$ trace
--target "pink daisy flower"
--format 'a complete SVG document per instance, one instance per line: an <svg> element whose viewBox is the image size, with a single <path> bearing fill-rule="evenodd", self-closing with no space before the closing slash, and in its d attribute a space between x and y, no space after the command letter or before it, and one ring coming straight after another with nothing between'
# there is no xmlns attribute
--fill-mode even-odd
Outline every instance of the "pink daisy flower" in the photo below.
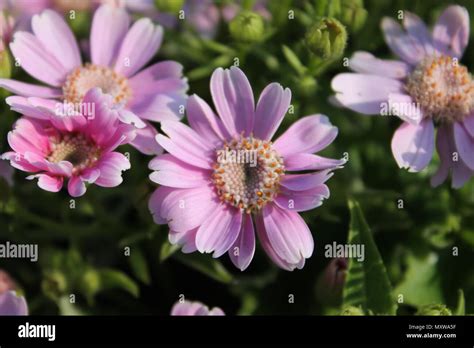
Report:
<svg viewBox="0 0 474 348"><path fill-rule="evenodd" d="M115 103L124 105L129 114L136 114L145 122L134 121L140 129L132 144L145 154L158 154L162 151L154 139L157 132L149 121L178 120L182 117L179 111L186 99L187 82L182 76L182 65L173 61L164 61L141 70L153 57L160 47L163 36L162 28L153 24L147 17L136 21L129 29L130 19L125 9L102 4L96 11L93 18L90 39L91 63L83 64L77 43L69 27L59 14L51 10L46 10L32 19L32 32L16 32L10 46L12 53L27 73L50 86L40 86L9 79L0 79L0 86L22 97L7 100L12 107L17 109L32 108L41 101L45 105L54 105L43 101L52 99L76 106L81 103L87 92L92 88L97 87L113 97ZM33 103L29 97L36 97Z"/></svg>
<svg viewBox="0 0 474 348"><path fill-rule="evenodd" d="M389 111L404 121L394 134L391 145L393 154L399 166L413 172L419 172L428 166L434 153L436 132L436 146L441 162L440 167L431 180L433 186L441 185L452 172L452 186L457 189L465 184L474 174L474 95L474 80L466 68L459 63L469 39L469 15L465 8L458 6L450 6L440 16L431 34L420 18L411 13L405 12L403 21L404 31L395 20L388 18L383 19L382 28L387 44L401 60L381 60L366 52L356 52L350 61L349 67L357 73L345 73L337 75L332 82L332 86L336 93L335 102L362 114L377 115Z"/></svg>
<svg viewBox="0 0 474 348"><path fill-rule="evenodd" d="M1 158L10 160L12 166L23 171L35 173L26 179L38 179L38 186L46 191L57 192L63 187L64 181L68 180L68 193L74 197L82 196L86 191L86 183L106 187L116 187L122 182L121 172L130 168L130 162L123 154L113 151L120 145L128 143L135 137L135 128L120 121L120 114L124 111L117 108L111 96L103 94L97 87L87 93L83 102L93 106L92 112L88 111L68 115L50 111L49 107L42 107L41 111L33 110L26 110L25 115L16 122L13 130L8 135L8 142L13 151L3 154Z"/></svg>
<svg viewBox="0 0 474 348"><path fill-rule="evenodd" d="M325 183L332 175L331 170L342 165L344 161L325 158L312 154L325 148L334 140L338 132L337 128L332 126L327 117L322 115L312 115L300 119L272 144L271 140L290 106L291 92L272 82L264 89L256 106L252 89L244 73L235 66L229 70L217 69L212 75L210 87L218 118L206 102L196 95L189 98L187 106L187 115L190 127L175 121L162 121L162 130L168 136L158 135L156 140L169 153L157 157L151 161L150 168L155 171L150 176L151 180L161 185L150 198L149 207L157 224L170 224L169 241L183 246L183 252L213 253L214 258L228 252L233 263L241 270L246 269L252 260L255 249L255 235L254 222L261 244L271 259L279 266L287 270L304 267L305 260L313 254L313 240L310 230L298 212L312 209L322 204L323 199L329 197L329 190ZM304 170L317 172L301 174L291 173Z"/></svg>
<svg viewBox="0 0 474 348"><path fill-rule="evenodd" d="M19 296L18 297L14 291L7 291L0 294L0 316L24 316L28 315L28 309L26 301L24 297Z"/></svg>
<svg viewBox="0 0 474 348"><path fill-rule="evenodd" d="M220 308L216 307L210 309L205 305L199 302L194 302L188 301L180 302L178 301L173 307L171 313L172 316L223 316L226 314Z"/></svg>

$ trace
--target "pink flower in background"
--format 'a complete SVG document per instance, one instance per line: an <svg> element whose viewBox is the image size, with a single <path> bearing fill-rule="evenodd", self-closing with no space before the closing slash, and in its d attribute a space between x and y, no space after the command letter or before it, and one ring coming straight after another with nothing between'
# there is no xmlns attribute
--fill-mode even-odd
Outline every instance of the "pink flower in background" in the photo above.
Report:
<svg viewBox="0 0 474 348"><path fill-rule="evenodd" d="M151 161L150 168L155 171L150 176L151 180L161 185L150 198L149 207L157 224L169 224L170 229L169 238L171 243L183 246L183 252L213 253L214 258L228 252L233 263L241 270L246 269L252 260L255 249L255 235L254 222L261 244L271 259L279 266L287 270L304 267L305 259L312 255L314 245L310 230L298 212L312 209L322 204L323 199L329 197L329 190L325 183L332 175L331 171L341 166L345 161L325 158L312 154L326 148L337 136L338 131L324 115L312 115L300 119L272 144L271 140L290 106L291 92L276 83L269 84L263 91L256 106L252 89L244 73L235 66L229 70L217 69L211 77L211 92L219 117L216 116L208 104L195 94L188 99L187 114L190 127L175 121L162 121L162 130L168 136L158 135L156 140L169 153L157 157ZM298 171L313 171L305 174L293 174Z"/></svg>
<svg viewBox="0 0 474 348"><path fill-rule="evenodd" d="M90 38L91 63L83 64L77 43L70 29L60 15L48 9L40 15L35 15L32 20L33 33L17 32L10 46L12 53L27 73L50 86L35 85L9 79L0 79L0 86L22 97L15 98L10 104L13 109L30 109L40 102L44 105L55 106L45 101L52 99L74 105L80 104L85 94L92 88L97 87L114 98L114 102L125 106L126 110L140 117L145 122L136 122L137 127L141 128L132 144L145 154L157 154L162 151L154 139L157 132L149 121L178 120L182 117L179 110L186 100L187 81L182 77L182 65L173 61L163 61L141 70L153 57L161 45L163 34L162 28L153 24L147 17L136 21L129 29L130 19L125 9L103 4L94 14ZM36 97L34 102L28 97Z"/></svg>
<svg viewBox="0 0 474 348"><path fill-rule="evenodd" d="M221 309L217 307L210 309L206 306L199 302L195 302L185 301L183 302L177 302L173 307L171 313L172 316L224 316L225 314Z"/></svg>
<svg viewBox="0 0 474 348"><path fill-rule="evenodd" d="M0 316L24 316L28 315L28 309L26 301L24 297L17 296L14 291L8 291L0 294Z"/></svg>
<svg viewBox="0 0 474 348"><path fill-rule="evenodd" d="M356 73L341 73L332 80L332 87L337 93L335 97L336 103L361 113L371 115L380 115L388 110L404 121L394 134L392 141L392 152L399 166L413 172L418 172L427 167L433 156L435 145L435 128L437 128L436 145L441 162L439 169L430 182L434 186L440 185L452 172L452 187L457 188L461 187L474 175L474 80L466 68L459 63L469 38L469 15L465 8L458 6L450 6L441 14L431 34L424 23L414 14L405 12L403 23L404 31L394 19L385 18L382 23L385 39L391 50L402 60L380 60L366 52L356 52L348 64Z"/></svg>
<svg viewBox="0 0 474 348"><path fill-rule="evenodd" d="M63 113L51 110L51 105L39 106L38 110L32 109L16 110L24 113L25 117L20 118L15 124L14 129L8 135L8 141L13 151L3 154L1 158L10 160L12 166L23 171L34 173L27 179L38 179L38 184L42 189L53 192L58 192L63 187L64 181L68 180L68 193L74 197L82 196L86 191L86 183L106 187L116 187L122 182L122 171L130 169L130 162L123 154L113 151L120 145L129 143L135 135L135 128L122 122L124 111L116 107L111 96L103 94L97 87L89 91L84 98L84 105L92 107L80 113L66 114L72 110L64 110ZM42 103L34 98L33 102ZM50 101L45 104L55 103Z"/></svg>
<svg viewBox="0 0 474 348"><path fill-rule="evenodd" d="M0 11L0 51L3 51L5 49L5 45L8 45L11 41L14 29L15 23L15 19L11 16L6 14L2 11L1 13Z"/></svg>

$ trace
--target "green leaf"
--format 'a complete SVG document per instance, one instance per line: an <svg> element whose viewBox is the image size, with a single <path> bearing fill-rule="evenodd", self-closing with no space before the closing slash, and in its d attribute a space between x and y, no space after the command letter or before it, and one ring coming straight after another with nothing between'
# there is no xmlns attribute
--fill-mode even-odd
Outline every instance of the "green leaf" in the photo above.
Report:
<svg viewBox="0 0 474 348"><path fill-rule="evenodd" d="M300 75L304 75L307 69L301 62L298 57L291 48L283 44L282 49L283 53L285 57L288 62L296 72Z"/></svg>
<svg viewBox="0 0 474 348"><path fill-rule="evenodd" d="M123 272L111 269L101 269L99 273L101 281L101 290L104 290L118 288L127 291L135 297L139 297L139 288L135 282L129 277L125 274Z"/></svg>
<svg viewBox="0 0 474 348"><path fill-rule="evenodd" d="M165 241L162 245L160 251L160 256L159 258L161 263L167 259L177 251L181 248L180 247L178 244L173 245L167 241Z"/></svg>
<svg viewBox="0 0 474 348"><path fill-rule="evenodd" d="M78 306L70 302L69 296L63 296L58 300L58 304L60 315L67 316L77 316L88 315L82 309L78 308Z"/></svg>
<svg viewBox="0 0 474 348"><path fill-rule="evenodd" d="M226 270L218 260L214 259L209 255L195 253L191 254L176 253L173 257L179 261L187 266L196 270L204 274L217 281L227 284L231 283L233 279L232 275Z"/></svg>
<svg viewBox="0 0 474 348"><path fill-rule="evenodd" d="M354 306L361 306L365 313L372 312L375 314L383 314L396 315L397 305L393 297L390 282L384 265L378 250L376 246L359 204L355 201L349 200L349 207L351 214L351 220L348 240L348 244L359 244L364 246L365 250L365 256L364 261L360 262L355 258L350 258L345 286L343 292L343 307Z"/></svg>
<svg viewBox="0 0 474 348"><path fill-rule="evenodd" d="M462 289L461 288L458 292L458 301L457 306L454 312L454 315L465 315L465 302L464 293Z"/></svg>
<svg viewBox="0 0 474 348"><path fill-rule="evenodd" d="M417 307L423 306L435 303L444 303L445 301L442 290L440 275L438 271L439 256L435 253L431 252L421 256L415 256L411 254L407 256L407 269L402 280L395 290L397 294L403 295L404 303Z"/></svg>
<svg viewBox="0 0 474 348"><path fill-rule="evenodd" d="M130 265L133 273L139 280L146 284L150 284L150 273L146 258L141 250L137 247L131 249L129 260Z"/></svg>

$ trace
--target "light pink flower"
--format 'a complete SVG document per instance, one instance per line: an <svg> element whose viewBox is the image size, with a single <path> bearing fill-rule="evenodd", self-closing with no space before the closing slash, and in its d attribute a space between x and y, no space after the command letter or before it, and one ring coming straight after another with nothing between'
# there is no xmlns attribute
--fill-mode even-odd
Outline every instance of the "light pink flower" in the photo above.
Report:
<svg viewBox="0 0 474 348"><path fill-rule="evenodd" d="M14 291L8 291L0 294L0 316L23 316L28 315L28 309L27 304L25 298L21 296L17 296Z"/></svg>
<svg viewBox="0 0 474 348"><path fill-rule="evenodd" d="M90 41L91 63L83 64L77 43L69 27L60 15L53 11L47 10L33 17L32 22L33 33L17 32L10 47L13 54L27 73L50 86L41 86L8 79L0 79L0 86L22 97L11 100L12 109L33 108L29 96L43 101L45 105L53 105L45 101L53 99L76 105L81 103L84 96L91 88L98 87L113 97L115 102L125 105L126 110L139 116L145 122L139 122L135 125L141 128L132 144L145 154L156 154L162 151L153 139L157 132L149 121L178 120L182 117L179 111L186 99L187 81L182 76L182 65L173 61L164 61L141 70L153 57L160 47L163 36L162 28L153 24L150 19L144 18L137 21L129 28L130 18L125 9L103 4L95 13L92 23Z"/></svg>
<svg viewBox="0 0 474 348"><path fill-rule="evenodd" d="M324 115L312 115L300 119L272 144L271 140L290 106L291 92L276 83L269 84L263 91L256 106L252 89L244 73L236 66L229 70L217 69L212 75L210 89L219 117L215 115L209 105L197 95L190 97L187 104L187 115L190 127L175 121L162 121L162 130L168 136L158 135L156 140L168 153L151 160L150 167L154 172L150 175L151 180L161 185L150 198L149 207L157 224L170 224L170 243L183 245L183 252L213 253L214 258L228 252L233 263L241 270L246 269L252 260L255 249L254 221L261 244L272 260L279 266L288 270L302 267L313 251L313 240L310 230L298 212L312 209L322 204L323 199L329 197L329 190L325 183L332 175L331 171L345 162L312 155L326 147L336 138L338 131ZM314 171L306 174L293 174L298 171ZM240 154L240 160L231 156Z"/></svg>
<svg viewBox="0 0 474 348"><path fill-rule="evenodd" d="M225 314L221 309L217 307L210 309L205 305L199 302L194 302L186 301L182 302L178 301L173 307L171 313L172 316L224 316Z"/></svg>
<svg viewBox="0 0 474 348"><path fill-rule="evenodd" d="M435 145L435 133L437 128L436 146L441 160L440 167L430 182L434 186L440 185L452 172L452 186L458 188L468 181L474 173L474 80L465 67L459 63L469 39L469 15L465 8L458 6L450 6L441 14L431 33L419 17L409 12L404 12L403 29L395 20L388 18L383 19L382 26L387 44L401 60L381 60L366 52L355 52L348 65L357 73L345 73L337 75L332 82L332 87L337 93L335 97L336 103L361 113L371 115L381 115L388 110L404 121L394 134L392 141L392 152L399 166L413 172L418 172L427 167L433 156Z"/></svg>
<svg viewBox="0 0 474 348"><path fill-rule="evenodd" d="M66 114L67 109L62 115L59 111L52 112L51 107L42 100L32 98L31 102L36 103L37 109L28 109L18 110L26 115L16 122L13 130L8 135L8 142L13 151L3 154L1 158L10 160L12 166L23 171L35 173L26 179L38 179L38 186L46 191L57 192L63 187L64 181L68 180L68 193L74 197L82 196L86 191L86 184L95 184L102 187L116 187L122 182L122 171L130 169L130 162L123 154L113 151L120 145L128 143L135 137L135 128L120 121L127 112L116 107L111 96L103 94L97 87L87 93L84 99L84 103L93 107L82 113Z"/></svg>

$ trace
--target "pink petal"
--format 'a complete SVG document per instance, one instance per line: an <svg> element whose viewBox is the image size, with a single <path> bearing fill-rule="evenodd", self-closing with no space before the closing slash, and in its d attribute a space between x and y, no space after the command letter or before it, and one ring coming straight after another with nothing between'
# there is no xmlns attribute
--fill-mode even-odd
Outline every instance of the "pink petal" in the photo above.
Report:
<svg viewBox="0 0 474 348"><path fill-rule="evenodd" d="M284 261L291 265L300 265L302 260L311 257L314 247L314 242L310 230L304 221L298 213L284 210L274 205L266 205L263 209L263 221L267 237L270 244L275 253Z"/></svg>
<svg viewBox="0 0 474 348"><path fill-rule="evenodd" d="M174 245L178 245L182 247L181 251L184 253L191 253L197 251L195 240L196 240L196 234L198 229L197 227L189 231L180 232L170 231L168 237L170 243Z"/></svg>
<svg viewBox="0 0 474 348"><path fill-rule="evenodd" d="M115 187L121 184L123 180L122 177L122 172L131 168L129 160L123 154L116 152L111 152L103 155L99 161L96 166L100 171L100 177L96 180L95 184L102 187Z"/></svg>
<svg viewBox="0 0 474 348"><path fill-rule="evenodd" d="M207 139L216 145L221 143L230 137L222 122L215 114L207 103L197 95L193 95L188 99L186 108L187 112L187 117L190 125L199 135L205 139Z"/></svg>
<svg viewBox="0 0 474 348"><path fill-rule="evenodd" d="M331 124L327 116L318 114L304 117L295 122L289 129L274 142L273 147L280 155L284 157L297 153L312 153L317 152L325 148L330 144L331 144L338 134L338 129Z"/></svg>
<svg viewBox="0 0 474 348"><path fill-rule="evenodd" d="M276 132L284 117L290 105L291 99L291 92L288 88L283 89L281 85L277 83L271 83L263 90L258 102L257 105L255 117L254 134L257 138L265 140L270 140Z"/></svg>
<svg viewBox="0 0 474 348"><path fill-rule="evenodd" d="M395 115L404 121L414 124L419 124L423 118L424 115L422 110L419 106L409 95L402 93L390 93L388 97L388 102L391 114Z"/></svg>
<svg viewBox="0 0 474 348"><path fill-rule="evenodd" d="M21 296L17 296L14 291L8 291L0 294L0 316L24 316L28 315L28 309L27 304L25 298Z"/></svg>
<svg viewBox="0 0 474 348"><path fill-rule="evenodd" d="M343 73L337 75L332 81L331 85L336 94L335 98L337 102L354 111L370 115L379 115L383 109L383 105L388 102L388 97L390 93L399 92L403 91L404 85L401 81L394 79L380 76L363 74L349 73Z"/></svg>
<svg viewBox="0 0 474 348"><path fill-rule="evenodd" d="M173 156L168 154L164 154L153 159L149 164L149 168L155 171L149 176L152 181L161 185L179 188L190 188L197 187L208 184L211 180L211 171L206 171L181 161Z"/></svg>
<svg viewBox="0 0 474 348"><path fill-rule="evenodd" d="M136 137L130 142L131 145L141 152L146 155L158 155L163 153L163 148L157 143L156 138L158 132L152 124L145 121L146 127L141 129L135 130Z"/></svg>
<svg viewBox="0 0 474 348"><path fill-rule="evenodd" d="M167 120L170 121L179 121L183 116L187 97L185 93L181 92L176 92L170 91L170 92L158 94L154 94L138 95L130 105L130 110L143 119L158 122Z"/></svg>
<svg viewBox="0 0 474 348"><path fill-rule="evenodd" d="M285 169L289 171L317 170L333 169L340 168L347 162L343 159L335 159L327 158L316 155L305 153L297 153L288 156L284 159Z"/></svg>
<svg viewBox="0 0 474 348"><path fill-rule="evenodd" d="M94 64L105 66L112 66L113 63L118 55L120 47L124 38L127 33L130 24L130 20L127 12L124 8L107 5L101 5L96 11L92 23L90 38L91 59Z"/></svg>
<svg viewBox="0 0 474 348"><path fill-rule="evenodd" d="M324 171L307 174L286 174L281 181L281 185L292 191L303 191L315 188L326 182L328 180L333 176L333 173L328 170L324 170Z"/></svg>
<svg viewBox="0 0 474 348"><path fill-rule="evenodd" d="M456 122L454 125L454 137L457 150L458 149L460 157L467 166L472 170L474 170L474 137L471 137L465 128L464 128L462 123Z"/></svg>
<svg viewBox="0 0 474 348"><path fill-rule="evenodd" d="M8 133L8 142L11 148L15 151L22 154L28 152L32 152L45 157L50 151L50 145L49 138L44 129L42 124L36 120L24 117L17 120L14 126L14 130Z"/></svg>
<svg viewBox="0 0 474 348"><path fill-rule="evenodd" d="M62 176L70 177L72 175L73 165L68 161L61 161L57 163L53 163L47 160L43 155L31 152L25 152L24 155L25 160L36 167L51 174Z"/></svg>
<svg viewBox="0 0 474 348"><path fill-rule="evenodd" d="M302 191L296 191L290 190L284 187L281 188L281 191L276 198L275 202L280 208L299 212L311 210L318 207L322 205L324 199L329 198L330 194L329 190L327 186L322 184L311 189Z"/></svg>
<svg viewBox="0 0 474 348"><path fill-rule="evenodd" d="M215 213L221 203L217 198L213 187L207 186L208 185L190 189L170 189L163 186L159 188L153 198L153 202L150 201L150 208L154 208L151 212L158 217L154 218L159 221L167 221L171 230L179 232L189 231L201 225L205 219Z"/></svg>
<svg viewBox="0 0 474 348"><path fill-rule="evenodd" d="M9 79L0 79L0 86L13 93L17 95L29 97L32 96L44 98L60 98L62 95L62 90L38 85L31 84Z"/></svg>
<svg viewBox="0 0 474 348"><path fill-rule="evenodd" d="M149 18L142 18L134 23L126 35L122 43L115 66L115 70L127 77L133 76L135 73L148 63L158 50L161 44L163 36L163 30L161 26L155 26Z"/></svg>
<svg viewBox="0 0 474 348"><path fill-rule="evenodd" d="M55 87L59 87L62 86L68 72L64 67L54 56L50 54L39 40L39 39L30 33L26 32L17 32L14 37L14 41L9 45L15 58L19 60L22 68L32 76L41 81Z"/></svg>
<svg viewBox="0 0 474 348"><path fill-rule="evenodd" d="M425 54L430 55L434 54L434 49L431 34L426 26L422 20L416 15L410 12L405 12L404 15L403 24L408 33L413 39L413 40L417 40L420 45L424 48Z"/></svg>
<svg viewBox="0 0 474 348"><path fill-rule="evenodd" d="M84 183L81 179L81 178L77 176L74 176L69 179L68 186L68 191L72 198L73 197L79 197L85 194L86 190L86 187Z"/></svg>
<svg viewBox="0 0 474 348"><path fill-rule="evenodd" d="M409 65L401 61L395 60L384 60L376 58L370 53L362 51L356 51L349 61L349 67L353 70L359 73L375 75L395 79L402 79L408 76L411 70Z"/></svg>
<svg viewBox="0 0 474 348"><path fill-rule="evenodd" d="M214 252L213 257L215 258L219 257L229 250L236 240L240 232L242 221L242 213L240 210L230 207L226 207L222 204L217 210L217 211L206 219L199 228L196 235L196 245L199 252L204 253L209 253Z"/></svg>
<svg viewBox="0 0 474 348"><path fill-rule="evenodd" d="M159 80L171 78L182 78L183 74L182 72L183 66L179 63L175 61L167 60L169 61L162 61L151 66L141 71L137 74L130 78L131 83L138 81L145 84L152 83Z"/></svg>
<svg viewBox="0 0 474 348"><path fill-rule="evenodd" d="M467 117L463 120L464 126L467 131L470 135L470 136L474 138L474 114L472 115Z"/></svg>
<svg viewBox="0 0 474 348"><path fill-rule="evenodd" d="M433 154L434 146L434 125L432 119L425 119L418 125L416 125L405 122L397 129L393 137L391 146L393 154L400 168L407 168L411 172L418 172L424 169L430 162Z"/></svg>
<svg viewBox="0 0 474 348"><path fill-rule="evenodd" d="M425 55L425 49L419 41L406 34L402 29L399 23L390 18L384 18L381 23L382 28L385 40L387 44L393 52L406 62L412 65L415 65L423 59Z"/></svg>
<svg viewBox="0 0 474 348"><path fill-rule="evenodd" d="M255 233L252 220L252 216L249 214L243 214L243 219L242 223L241 230L235 242L228 252L231 260L236 267L243 271L248 267L253 258L255 251Z"/></svg>
<svg viewBox="0 0 474 348"><path fill-rule="evenodd" d="M243 131L245 135L249 135L253 128L255 115L254 98L252 89L248 80L244 73L238 67L231 67L231 70L219 68L214 71L211 78L211 92L215 107L219 115L231 136L239 135Z"/></svg>
<svg viewBox="0 0 474 348"><path fill-rule="evenodd" d="M33 175L26 178L26 179L31 180L38 178L38 186L42 189L51 192L59 192L61 189L63 185L63 177L55 176L51 176L47 174L36 174L38 175Z"/></svg>
<svg viewBox="0 0 474 348"><path fill-rule="evenodd" d="M79 48L76 40L71 30L62 17L54 11L47 9L40 14L34 15L31 23L33 32L46 50L59 61L68 73L82 64Z"/></svg>
<svg viewBox="0 0 474 348"><path fill-rule="evenodd" d="M433 32L433 36L434 46L440 53L459 58L461 58L469 40L470 23L468 11L463 7L454 5L446 8L439 18L434 27Z"/></svg>

